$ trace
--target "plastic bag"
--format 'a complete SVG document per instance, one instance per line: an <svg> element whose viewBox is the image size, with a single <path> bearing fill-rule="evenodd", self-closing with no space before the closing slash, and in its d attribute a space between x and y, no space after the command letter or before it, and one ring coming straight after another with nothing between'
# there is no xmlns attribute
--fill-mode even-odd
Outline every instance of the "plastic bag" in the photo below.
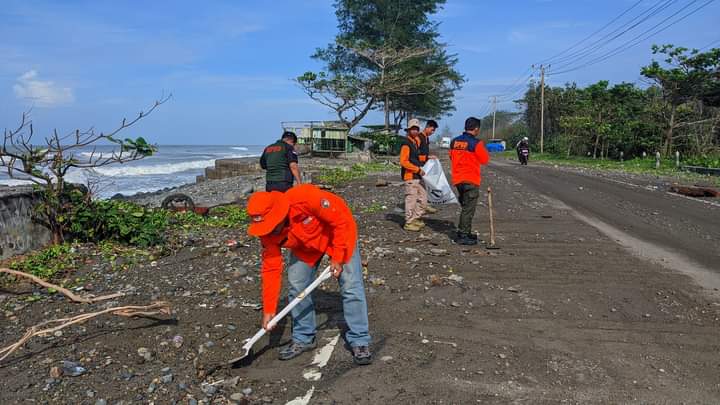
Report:
<svg viewBox="0 0 720 405"><path fill-rule="evenodd" d="M457 198L448 182L443 170L442 166L439 160L435 159L429 159L422 168L425 173L423 177L423 182L428 195L428 202L432 204L458 204Z"/></svg>

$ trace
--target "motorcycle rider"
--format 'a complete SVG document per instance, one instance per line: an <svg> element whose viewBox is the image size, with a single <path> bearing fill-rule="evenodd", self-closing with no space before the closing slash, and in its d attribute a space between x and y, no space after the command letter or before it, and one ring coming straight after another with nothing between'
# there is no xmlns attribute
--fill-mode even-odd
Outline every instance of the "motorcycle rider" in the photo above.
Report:
<svg viewBox="0 0 720 405"><path fill-rule="evenodd" d="M529 152L529 141L528 137L524 137L517 143L516 147L516 151L518 159L521 163L521 164L525 164L527 162L523 160L527 158L522 156L522 151L524 150L528 150Z"/></svg>

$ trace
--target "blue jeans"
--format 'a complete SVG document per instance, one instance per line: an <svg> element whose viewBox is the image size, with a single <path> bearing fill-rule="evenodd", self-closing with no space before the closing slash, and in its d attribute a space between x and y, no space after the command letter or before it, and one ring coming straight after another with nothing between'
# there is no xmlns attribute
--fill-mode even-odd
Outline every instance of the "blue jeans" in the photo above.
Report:
<svg viewBox="0 0 720 405"><path fill-rule="evenodd" d="M351 347L368 346L371 340L369 332L368 312L364 286L361 261L359 249L357 245L349 263L344 265L339 281L343 305L344 316L348 329L345 336L348 343ZM293 320L292 337L293 341L307 344L312 342L316 333L316 320L312 293L298 304L291 312ZM296 258L290 251L287 270L289 285L289 300L293 299L313 281L317 271L318 265L312 266Z"/></svg>

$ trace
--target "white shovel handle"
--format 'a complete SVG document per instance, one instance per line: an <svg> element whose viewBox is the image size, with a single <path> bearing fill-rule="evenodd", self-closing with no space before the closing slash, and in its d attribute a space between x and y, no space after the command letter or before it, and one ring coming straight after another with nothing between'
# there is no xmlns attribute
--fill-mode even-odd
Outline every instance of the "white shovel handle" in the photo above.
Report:
<svg viewBox="0 0 720 405"><path fill-rule="evenodd" d="M267 326L270 330L308 295L322 283L333 275L329 265L318 277L285 307L269 321ZM261 338L264 336L267 331L265 328L261 328L255 335L246 342L242 348L247 351Z"/></svg>

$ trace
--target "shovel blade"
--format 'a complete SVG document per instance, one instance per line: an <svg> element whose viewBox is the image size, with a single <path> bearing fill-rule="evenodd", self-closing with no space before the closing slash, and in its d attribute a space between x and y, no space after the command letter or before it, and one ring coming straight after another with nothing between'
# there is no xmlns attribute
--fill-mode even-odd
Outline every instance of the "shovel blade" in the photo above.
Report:
<svg viewBox="0 0 720 405"><path fill-rule="evenodd" d="M240 363L241 366L245 364L242 364L247 361L252 359L252 355L250 357L251 351L250 349L246 349L245 353L240 356L235 358L228 361L228 364L233 365L239 363Z"/></svg>

